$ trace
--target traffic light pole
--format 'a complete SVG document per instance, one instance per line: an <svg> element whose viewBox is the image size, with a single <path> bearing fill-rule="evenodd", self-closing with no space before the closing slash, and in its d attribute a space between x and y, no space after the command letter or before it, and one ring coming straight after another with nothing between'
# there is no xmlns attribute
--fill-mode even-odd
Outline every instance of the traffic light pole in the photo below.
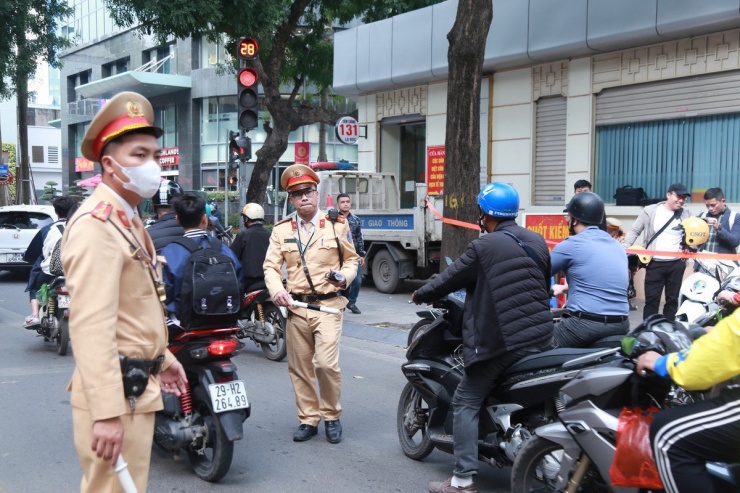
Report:
<svg viewBox="0 0 740 493"><path fill-rule="evenodd" d="M223 213L224 221L223 227L228 229L229 223L229 198L228 194L229 190L228 176L229 172L229 155L228 148L230 136L230 131L228 130L226 131L227 139L226 138L227 146L227 155L225 163L224 188L225 192L224 199L224 209Z"/></svg>

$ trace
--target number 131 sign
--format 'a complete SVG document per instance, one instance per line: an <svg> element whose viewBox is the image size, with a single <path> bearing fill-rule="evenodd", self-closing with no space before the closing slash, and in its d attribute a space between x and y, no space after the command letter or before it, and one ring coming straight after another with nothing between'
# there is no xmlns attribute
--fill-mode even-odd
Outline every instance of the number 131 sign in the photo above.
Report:
<svg viewBox="0 0 740 493"><path fill-rule="evenodd" d="M337 121L335 128L338 139L345 144L357 144L359 128L357 121L351 117L343 117Z"/></svg>

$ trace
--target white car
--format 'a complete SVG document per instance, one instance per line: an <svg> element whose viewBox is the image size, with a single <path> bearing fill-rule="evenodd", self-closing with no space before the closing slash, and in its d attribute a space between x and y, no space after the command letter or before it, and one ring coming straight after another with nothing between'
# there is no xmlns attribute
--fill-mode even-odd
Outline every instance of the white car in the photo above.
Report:
<svg viewBox="0 0 740 493"><path fill-rule="evenodd" d="M0 270L28 269L32 266L23 260L23 255L34 237L41 228L56 221L57 217L52 206L48 205L15 205L0 207Z"/></svg>

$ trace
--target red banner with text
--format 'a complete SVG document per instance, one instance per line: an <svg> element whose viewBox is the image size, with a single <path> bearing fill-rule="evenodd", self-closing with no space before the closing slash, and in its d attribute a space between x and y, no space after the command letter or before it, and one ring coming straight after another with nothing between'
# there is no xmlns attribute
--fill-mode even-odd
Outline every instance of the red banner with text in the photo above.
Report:
<svg viewBox="0 0 740 493"><path fill-rule="evenodd" d="M445 150L445 146L431 146L427 148L427 170L426 174L427 182L427 195L439 195L443 194L444 184Z"/></svg>
<svg viewBox="0 0 740 493"><path fill-rule="evenodd" d="M310 160L310 142L295 142L295 164L304 164L308 165Z"/></svg>
<svg viewBox="0 0 740 493"><path fill-rule="evenodd" d="M87 172L94 171L94 162L91 161L83 157L79 157L75 159L75 172Z"/></svg>

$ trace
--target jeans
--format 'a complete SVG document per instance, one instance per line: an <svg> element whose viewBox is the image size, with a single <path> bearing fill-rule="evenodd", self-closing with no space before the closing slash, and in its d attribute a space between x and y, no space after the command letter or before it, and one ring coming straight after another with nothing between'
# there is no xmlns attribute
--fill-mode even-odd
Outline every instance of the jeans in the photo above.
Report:
<svg viewBox="0 0 740 493"><path fill-rule="evenodd" d="M358 264L358 269L357 276L354 280L350 286L348 290L348 297L349 305L355 305L358 298L362 281L362 265Z"/></svg>
<svg viewBox="0 0 740 493"><path fill-rule="evenodd" d="M453 474L460 477L468 477L477 473L479 463L478 457L479 416L482 406L499 377L507 368L524 357L537 353L549 348L549 341L545 347L534 349L528 348L519 349L473 365L465 369L465 373L455 392L452 402L453 408L453 432L455 463Z"/></svg>
<svg viewBox="0 0 740 493"><path fill-rule="evenodd" d="M645 304L643 312L643 318L658 313L660 304L661 296L665 288L665 304L663 308L663 314L667 320L673 321L678 309L678 298L686 264L682 259L670 261L661 261L653 260L648 266L646 271L644 288L645 294Z"/></svg>

